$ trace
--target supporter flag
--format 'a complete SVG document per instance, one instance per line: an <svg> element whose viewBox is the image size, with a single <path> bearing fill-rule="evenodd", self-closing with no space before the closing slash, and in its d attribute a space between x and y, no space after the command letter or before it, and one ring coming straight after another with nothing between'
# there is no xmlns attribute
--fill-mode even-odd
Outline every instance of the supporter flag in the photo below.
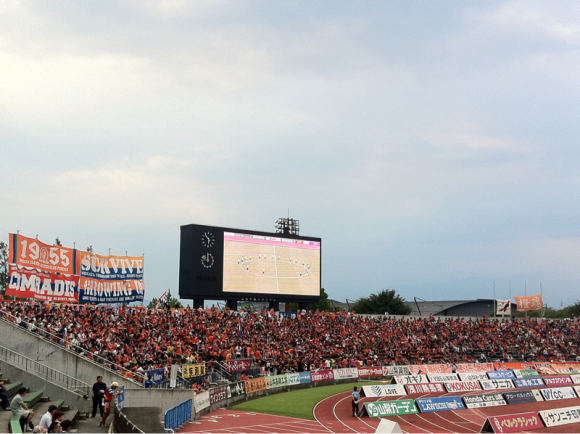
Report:
<svg viewBox="0 0 580 434"><path fill-rule="evenodd" d="M511 315L511 300L498 300L500 299L496 300L497 306L497 310L496 315L503 315L501 316L507 315Z"/></svg>
<svg viewBox="0 0 580 434"><path fill-rule="evenodd" d="M514 297L516 301L517 305L517 311L527 311L538 310L543 307L543 300L541 294L536 294L536 295L520 297Z"/></svg>
<svg viewBox="0 0 580 434"><path fill-rule="evenodd" d="M238 317L238 324L240 339L241 339L242 332L241 325L241 321L239 315Z"/></svg>
<svg viewBox="0 0 580 434"><path fill-rule="evenodd" d="M161 302L166 295L167 293L167 292L166 290L158 300L155 306L156 310L158 308Z"/></svg>

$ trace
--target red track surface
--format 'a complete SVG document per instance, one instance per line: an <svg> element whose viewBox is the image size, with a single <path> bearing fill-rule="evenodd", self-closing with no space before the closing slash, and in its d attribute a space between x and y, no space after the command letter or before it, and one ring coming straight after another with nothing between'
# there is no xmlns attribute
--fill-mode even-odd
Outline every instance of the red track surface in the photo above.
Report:
<svg viewBox="0 0 580 434"><path fill-rule="evenodd" d="M329 397L319 402L313 410L315 421L286 417L221 409L203 416L197 421L189 424L180 432L253 433L268 433L272 432L287 433L311 432L316 433L374 433L380 421L380 418L360 418L351 416L351 391ZM388 418L399 424L404 432L420 433L431 432L445 433L452 432L469 433L479 431L488 416L519 413L580 405L580 398L473 409L427 413ZM534 433L549 432L558 432L575 433L580 432L580 423L530 431ZM442 394L399 396L402 399L443 396ZM391 399L375 398L371 399L363 398L360 402L391 400ZM472 392L478 394L483 392ZM455 393L447 395L458 395Z"/></svg>

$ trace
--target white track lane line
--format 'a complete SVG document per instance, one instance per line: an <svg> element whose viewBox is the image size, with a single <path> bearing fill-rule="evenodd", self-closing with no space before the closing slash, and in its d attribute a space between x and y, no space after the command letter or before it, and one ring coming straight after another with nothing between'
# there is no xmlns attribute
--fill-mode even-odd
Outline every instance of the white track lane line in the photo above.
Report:
<svg viewBox="0 0 580 434"><path fill-rule="evenodd" d="M348 395L344 398L343 398L336 402L333 408L333 414L336 419L343 425L349 429L355 432L355 433L359 433L360 432L356 430L343 422L342 421L337 415L336 413L336 409L337 405L343 401L348 399L352 397L349 395ZM369 425L365 423L365 425L369 426L371 425ZM359 420L361 419L357 417Z"/></svg>
<svg viewBox="0 0 580 434"><path fill-rule="evenodd" d="M316 409L319 404L327 399L331 398L336 395L328 397L318 402L313 409L313 415L316 421L324 428L329 432L332 433L334 432L330 430L330 429L321 423L316 416Z"/></svg>

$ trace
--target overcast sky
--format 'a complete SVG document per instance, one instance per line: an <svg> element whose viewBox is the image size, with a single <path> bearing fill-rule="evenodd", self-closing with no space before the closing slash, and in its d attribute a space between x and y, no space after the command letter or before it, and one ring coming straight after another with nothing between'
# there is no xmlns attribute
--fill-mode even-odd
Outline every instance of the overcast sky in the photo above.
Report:
<svg viewBox="0 0 580 434"><path fill-rule="evenodd" d="M323 284L331 298L345 301L392 287L407 299L458 300L493 297L494 281L498 298L507 298L510 281L513 295L536 294L542 285L545 303L556 308L580 300L580 6L579 2L325 1L7 1L0 2L0 240L8 241L8 233L17 231L50 244L58 236L64 245L84 249L91 244L98 254L145 254L146 299L157 297L168 288L177 295L180 226L190 222L273 232L275 220L288 214L300 220L301 234L323 238Z"/></svg>

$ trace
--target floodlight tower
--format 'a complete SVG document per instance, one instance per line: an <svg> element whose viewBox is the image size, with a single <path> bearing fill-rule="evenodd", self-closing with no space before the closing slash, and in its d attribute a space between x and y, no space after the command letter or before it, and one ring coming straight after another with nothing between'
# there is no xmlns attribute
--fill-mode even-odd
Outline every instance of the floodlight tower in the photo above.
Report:
<svg viewBox="0 0 580 434"><path fill-rule="evenodd" d="M276 222L276 233L291 235L299 235L299 221L288 217L289 218L279 218Z"/></svg>

